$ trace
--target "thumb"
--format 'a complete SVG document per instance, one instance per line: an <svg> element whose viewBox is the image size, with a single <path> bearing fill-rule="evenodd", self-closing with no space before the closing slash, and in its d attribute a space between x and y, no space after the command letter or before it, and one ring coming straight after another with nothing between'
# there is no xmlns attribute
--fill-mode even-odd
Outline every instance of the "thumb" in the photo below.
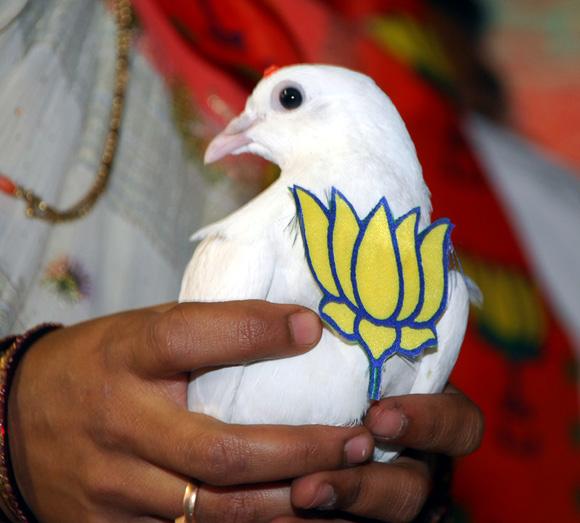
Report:
<svg viewBox="0 0 580 523"><path fill-rule="evenodd" d="M322 327L319 317L311 310L295 305L274 304L264 301L253 300L247 301L212 303L193 303L169 304L157 306L158 313L149 320L142 330L142 338L134 358L143 373L151 376L162 377L204 368L238 364L299 354L311 349L320 339Z"/></svg>

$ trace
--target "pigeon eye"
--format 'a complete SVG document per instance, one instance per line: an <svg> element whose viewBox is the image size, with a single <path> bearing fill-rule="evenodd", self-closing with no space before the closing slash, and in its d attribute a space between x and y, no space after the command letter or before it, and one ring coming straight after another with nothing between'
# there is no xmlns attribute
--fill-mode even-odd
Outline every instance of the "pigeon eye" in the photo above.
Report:
<svg viewBox="0 0 580 523"><path fill-rule="evenodd" d="M298 88L291 86L287 86L282 89L279 94L279 101L282 107L288 110L292 110L296 109L302 105L303 101L303 96L301 92Z"/></svg>
<svg viewBox="0 0 580 523"><path fill-rule="evenodd" d="M271 92L271 106L277 111L287 112L295 110L302 106L307 100L304 90L301 85L290 80L284 80L274 87Z"/></svg>

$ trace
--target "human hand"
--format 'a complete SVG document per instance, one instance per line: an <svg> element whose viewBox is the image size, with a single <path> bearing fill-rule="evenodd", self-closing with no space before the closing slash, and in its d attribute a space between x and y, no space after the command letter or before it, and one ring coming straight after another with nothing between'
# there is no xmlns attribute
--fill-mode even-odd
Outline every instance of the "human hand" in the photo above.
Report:
<svg viewBox="0 0 580 523"><path fill-rule="evenodd" d="M322 519L324 511L343 511L345 515L331 521L351 521L349 514L393 523L411 521L419 514L431 490L431 476L428 465L423 461L400 456L390 464L372 462L353 468L336 471L320 472L295 480L292 485L291 499L295 507L306 509L319 508ZM408 395L383 399L370 409L365 421L366 425L378 441L432 453L438 453L454 457L468 454L476 450L481 441L483 433L483 417L478 407L465 396L449 385L443 394ZM275 523L298 523L306 520L295 517L276 518ZM317 520L308 519L309 523L323 522L328 523L329 519Z"/></svg>
<svg viewBox="0 0 580 523"><path fill-rule="evenodd" d="M205 415L186 412L186 395L189 370L299 354L314 346L322 333L319 317L302 307L250 301L244 302L169 305L122 313L61 329L44 336L30 348L18 367L9 400L9 426L12 463L17 482L32 511L42 522L169 521L182 514L182 498L189 477L208 485L197 500L199 514L229 514L238 509L240 521L271 518L292 513L289 485L275 484L240 490L228 486L278 481L324 470L333 470L365 461L372 452L373 438L364 427L303 427L227 425ZM243 519L244 510L250 510L255 517Z"/></svg>

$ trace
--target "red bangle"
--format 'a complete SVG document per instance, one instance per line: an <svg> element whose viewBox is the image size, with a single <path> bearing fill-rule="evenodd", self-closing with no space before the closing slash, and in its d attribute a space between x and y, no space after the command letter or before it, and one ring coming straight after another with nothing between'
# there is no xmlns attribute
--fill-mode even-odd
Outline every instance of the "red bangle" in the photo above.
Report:
<svg viewBox="0 0 580 523"><path fill-rule="evenodd" d="M12 521L18 523L30 523L36 521L32 513L26 504L18 488L11 465L9 441L9 431L7 426L8 412L8 403L10 390L18 363L29 347L44 335L63 326L55 324L42 324L28 331L22 335L6 339L0 342L0 347L6 347L0 357L0 505L8 518Z"/></svg>

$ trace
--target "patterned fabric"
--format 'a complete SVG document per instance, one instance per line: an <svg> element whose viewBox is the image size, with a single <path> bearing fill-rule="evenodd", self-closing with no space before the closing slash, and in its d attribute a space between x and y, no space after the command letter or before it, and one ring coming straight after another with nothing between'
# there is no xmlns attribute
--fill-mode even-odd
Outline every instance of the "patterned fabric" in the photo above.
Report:
<svg viewBox="0 0 580 523"><path fill-rule="evenodd" d="M193 249L187 239L194 230L229 213L247 198L249 191L223 176L208 179L199 156L193 160L187 153L176 124L172 93L141 53L133 55L126 110L122 123L120 144L108 192L88 217L72 224L54 227L25 218L22 203L0 195L0 336L24 330L43 321L69 323L112 312L172 300L177 297L181 275ZM99 161L107 128L112 91L115 48L115 25L101 3L93 0L1 0L0 5L0 170L59 206L64 206L83 194L92 183Z"/></svg>
<svg viewBox="0 0 580 523"><path fill-rule="evenodd" d="M580 346L578 314L580 295L564 288L577 289L578 248L565 248L571 241L564 231L579 229L580 209L567 203L578 190L578 183L543 159L537 152L490 124L462 120L446 93L452 92L452 71L431 33L423 29L428 19L426 4L419 0L293 0L253 0L193 1L135 0L150 40L149 46L157 56L172 57L163 69L172 79L179 78L189 89L195 104L208 112L208 85L219 85L220 96L229 110L240 111L248 91L266 67L301 62L325 62L352 67L372 76L391 97L404 118L417 147L427 182L432 190L435 215L445 214L455 223L454 242L465 260L465 268L486 294L483 308L474 314L454 379L483 409L487 419L487 433L481 450L458 463L455 480L455 521L494 522L570 522L579 520L580 458L578 440L578 399L571 340L562 327L562 320ZM542 184L550 187L534 208L521 199L512 205L511 170L522 195L529 196ZM546 265L545 259L556 252L563 256ZM494 163L493 157L503 151L503 165ZM561 247L559 251L550 251L551 244ZM476 157L469 140L480 154Z"/></svg>

